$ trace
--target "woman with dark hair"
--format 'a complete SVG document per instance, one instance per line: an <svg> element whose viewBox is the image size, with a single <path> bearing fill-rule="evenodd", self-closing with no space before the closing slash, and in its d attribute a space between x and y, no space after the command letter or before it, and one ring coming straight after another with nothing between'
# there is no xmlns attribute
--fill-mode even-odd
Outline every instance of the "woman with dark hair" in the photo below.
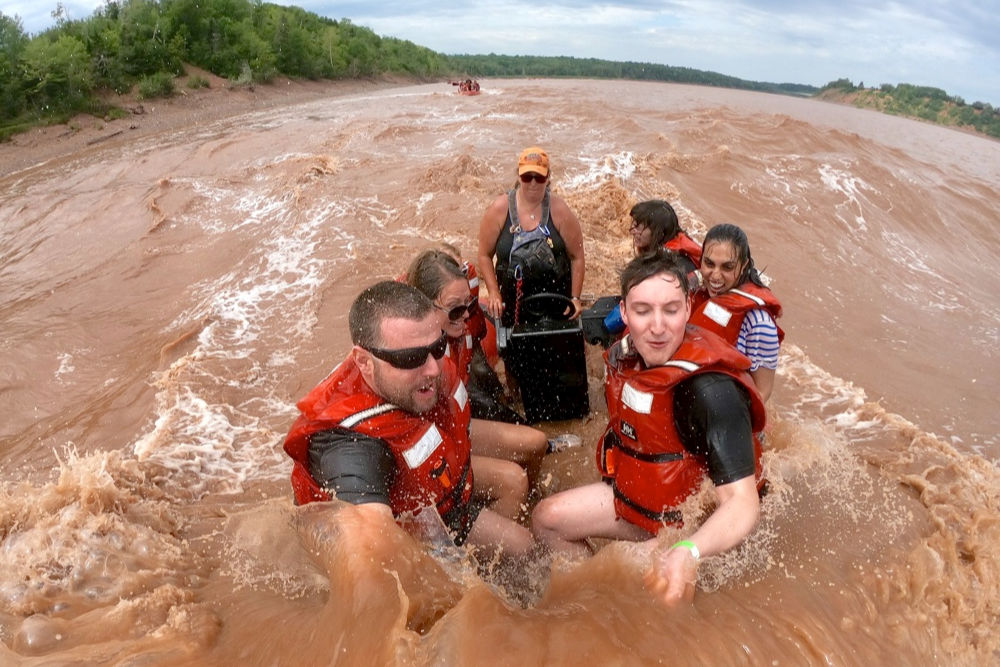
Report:
<svg viewBox="0 0 1000 667"><path fill-rule="evenodd" d="M694 293L690 323L701 326L720 335L751 360L750 374L765 402L772 392L780 345L785 334L775 321L782 313L780 302L766 285L754 264L746 234L740 227L732 224L719 224L710 229L704 240L701 261L702 287Z"/></svg>
<svg viewBox="0 0 1000 667"><path fill-rule="evenodd" d="M495 509L509 518L517 518L526 499L529 479L536 479L541 460L548 448L547 436L541 431L524 425L494 421L474 417L471 421L470 432L473 445L473 469L477 479L481 478L490 485L506 488L519 485L524 488L517 501ZM468 280L462 268L447 251L432 249L420 253L407 270L407 282L430 298L438 312L441 328L448 337L447 355L456 365L459 376L465 384L469 385L474 342L466 327L470 317L479 307L478 301L470 296ZM491 477L496 459L516 462L527 470L527 478L520 480Z"/></svg>
<svg viewBox="0 0 1000 667"><path fill-rule="evenodd" d="M661 246L678 254L682 260L682 265L689 273L696 270L700 264L702 248L681 229L676 212L666 200L654 199L637 203L630 209L630 215L633 221L629 230L633 237L636 255L645 253Z"/></svg>
<svg viewBox="0 0 1000 667"><path fill-rule="evenodd" d="M572 300L572 317L577 317L581 311L580 299L585 271L583 236L579 220L563 199L550 192L552 175L548 153L534 145L520 152L517 165L518 181L513 189L495 199L487 209L481 221L478 239L478 263L479 273L489 292L487 307L489 314L507 328L524 319L523 302L530 296L541 293L555 293Z"/></svg>
<svg viewBox="0 0 1000 667"><path fill-rule="evenodd" d="M630 215L633 221L629 229L633 239L636 256L644 255L662 247L675 253L688 278L689 285L698 286L700 277L698 270L700 264L702 248L681 229L675 210L666 200L654 199L637 203L630 209ZM616 336L624 330L625 326L621 318L620 304L616 304L604 320L604 327L610 336Z"/></svg>

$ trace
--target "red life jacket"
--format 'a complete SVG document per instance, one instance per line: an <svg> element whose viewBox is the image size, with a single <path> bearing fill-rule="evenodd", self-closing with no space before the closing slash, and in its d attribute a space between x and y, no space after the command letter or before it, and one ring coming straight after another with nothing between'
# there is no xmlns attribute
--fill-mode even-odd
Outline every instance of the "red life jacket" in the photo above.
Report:
<svg viewBox="0 0 1000 667"><path fill-rule="evenodd" d="M455 366L460 380L467 385L470 377L470 368L473 355L473 337L469 332L458 338L448 338L448 346L446 350L446 354L452 361Z"/></svg>
<svg viewBox="0 0 1000 667"><path fill-rule="evenodd" d="M387 442L396 464L396 470L389 491L391 509L395 515L434 505L442 515L469 502L472 493L471 446L468 436L470 409L465 386L458 378L450 361L445 360L441 386L447 390L429 412L417 416L386 402L368 387L352 357L348 358L296 405L301 413L284 441L284 449L294 462L291 481L297 505L331 499L331 493L320 486L309 471L308 451L311 433L333 428L345 428Z"/></svg>
<svg viewBox="0 0 1000 667"><path fill-rule="evenodd" d="M752 429L755 433L762 430L766 422L765 408L748 372L749 361L719 337L689 325L681 345L665 366L643 369L637 355L621 358L622 347L630 344L630 339L624 339L605 352L606 371L605 392L609 414L609 423L597 453L597 464L601 474L612 482L616 515L655 534L664 524L678 524L682 517L676 507L699 487L708 470L704 457L691 454L684 446L677 433L674 418L674 391L677 384L697 374L709 372L727 374L745 388L750 399ZM762 488L761 447L755 435L754 444L758 488Z"/></svg>
<svg viewBox="0 0 1000 667"><path fill-rule="evenodd" d="M665 242L664 247L675 252L688 257L694 263L695 267L699 267L701 263L702 247L694 241L684 232L680 231L675 237Z"/></svg>
<svg viewBox="0 0 1000 667"><path fill-rule="evenodd" d="M765 309L775 321L782 315L781 304L768 288L758 286L748 280L739 286L715 297L710 297L706 288L698 289L692 296L692 310L689 323L703 327L721 336L734 346L737 344L739 333L744 319L749 311L757 309ZM785 333L776 322L779 343L783 340Z"/></svg>
<svg viewBox="0 0 1000 667"><path fill-rule="evenodd" d="M479 341L483 340L487 334L487 328L486 317L482 307L478 307L470 316L466 322L467 330L472 336L474 340ZM464 262L463 267L469 286L470 294L471 298L478 302L480 289L480 281L475 266L468 262Z"/></svg>

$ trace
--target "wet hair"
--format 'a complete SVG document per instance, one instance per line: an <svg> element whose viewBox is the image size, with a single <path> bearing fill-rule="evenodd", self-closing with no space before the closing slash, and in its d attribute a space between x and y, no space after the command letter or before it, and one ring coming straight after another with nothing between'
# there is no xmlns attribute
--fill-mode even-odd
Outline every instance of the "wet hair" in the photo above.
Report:
<svg viewBox="0 0 1000 667"><path fill-rule="evenodd" d="M736 255L737 262L745 267L736 282L737 286L745 282L749 281L758 286L762 287L766 286L760 277L760 273L754 265L747 235L739 226L728 223L724 223L713 226L706 235L702 246L703 254L711 243L726 242L731 244Z"/></svg>
<svg viewBox="0 0 1000 667"><path fill-rule="evenodd" d="M421 292L410 285L395 281L382 281L367 288L358 295L352 304L349 314L349 327L352 343L365 348L377 347L381 345L381 324L385 318L401 318L420 322L435 309L431 300Z"/></svg>
<svg viewBox="0 0 1000 667"><path fill-rule="evenodd" d="M456 246L450 243L442 241L438 243L438 249L442 250L454 258L456 262L462 262L462 254Z"/></svg>
<svg viewBox="0 0 1000 667"><path fill-rule="evenodd" d="M437 299L443 289L456 279L467 280L463 269L447 251L435 249L422 251L413 261L407 271L407 282L432 300Z"/></svg>
<svg viewBox="0 0 1000 667"><path fill-rule="evenodd" d="M648 228L651 233L651 244L649 249L661 246L682 231L675 210L666 200L654 199L637 203L630 209L630 215L638 226Z"/></svg>
<svg viewBox="0 0 1000 667"><path fill-rule="evenodd" d="M676 279L686 298L690 292L686 269L677 254L661 247L657 247L650 251L639 255L631 260L622 270L620 284L623 301L631 289L642 282L652 277L663 274L668 274Z"/></svg>

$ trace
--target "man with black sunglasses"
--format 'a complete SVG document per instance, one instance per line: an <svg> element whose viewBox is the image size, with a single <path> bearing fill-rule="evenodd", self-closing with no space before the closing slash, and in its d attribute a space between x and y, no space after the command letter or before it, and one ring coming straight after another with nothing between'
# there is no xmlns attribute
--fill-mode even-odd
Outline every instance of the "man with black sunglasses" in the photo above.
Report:
<svg viewBox="0 0 1000 667"><path fill-rule="evenodd" d="M376 524L429 507L435 507L457 545L466 543L490 557L499 550L504 556L526 556L535 544L529 530L485 507L486 494L477 490L471 469L470 408L465 387L445 353L447 343L432 302L414 287L394 281L383 281L363 291L354 301L348 318L353 346L347 358L297 405L301 413L286 438L284 448L294 461L291 481L297 504L337 499L354 505ZM515 462L497 462L515 467Z"/></svg>

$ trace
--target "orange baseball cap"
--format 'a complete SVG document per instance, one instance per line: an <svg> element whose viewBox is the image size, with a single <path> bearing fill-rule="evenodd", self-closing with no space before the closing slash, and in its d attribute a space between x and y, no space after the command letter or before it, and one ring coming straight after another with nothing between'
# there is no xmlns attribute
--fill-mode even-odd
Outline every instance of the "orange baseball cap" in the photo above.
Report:
<svg viewBox="0 0 1000 667"><path fill-rule="evenodd" d="M518 164L518 175L528 172L534 172L547 177L549 174L549 158L546 152L541 147L533 146L523 150L519 155Z"/></svg>

